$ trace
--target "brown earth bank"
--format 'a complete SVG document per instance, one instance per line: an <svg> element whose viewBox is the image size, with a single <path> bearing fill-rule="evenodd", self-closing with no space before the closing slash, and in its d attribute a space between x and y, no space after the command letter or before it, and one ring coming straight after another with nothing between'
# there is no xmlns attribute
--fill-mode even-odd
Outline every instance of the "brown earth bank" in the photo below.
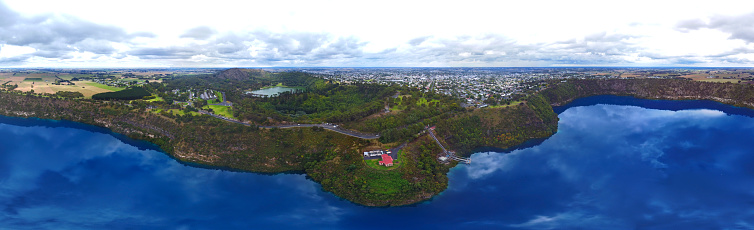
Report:
<svg viewBox="0 0 754 230"><path fill-rule="evenodd" d="M147 140L158 145L168 154L182 161L254 172L274 173L294 171L304 172L313 180L321 184L323 189L350 201L367 206L394 206L411 204L427 200L447 188L447 173L456 163L444 164L436 160L442 150L427 135L419 134L401 150L402 166L395 170L379 170L365 166L360 151L369 147L383 145L375 140L364 140L317 128L279 129L261 129L227 122L208 116L167 117L121 103L89 100L71 100L4 92L0 94L0 115L74 121L105 127L135 139ZM667 79L617 79L613 80L568 80L564 82L552 81L547 89L527 97L525 103L502 108L486 108L454 113L436 124L437 137L461 155L468 156L478 147L510 148L532 138L547 138L557 131L557 116L552 109L552 105L562 105L581 97L610 94L657 99L705 99L754 109L754 86Z"/></svg>

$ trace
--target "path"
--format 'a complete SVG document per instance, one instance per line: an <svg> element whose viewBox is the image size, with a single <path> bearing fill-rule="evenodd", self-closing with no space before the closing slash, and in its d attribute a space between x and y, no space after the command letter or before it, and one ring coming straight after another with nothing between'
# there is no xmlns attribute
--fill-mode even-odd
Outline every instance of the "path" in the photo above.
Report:
<svg viewBox="0 0 754 230"><path fill-rule="evenodd" d="M294 125L286 125L264 126L258 126L264 128L289 128L312 127L319 127L333 131L343 134L363 139L375 139L379 138L379 134L367 134L345 129L340 128L336 125L328 124L298 124Z"/></svg>
<svg viewBox="0 0 754 230"><path fill-rule="evenodd" d="M442 149L445 156L453 160L459 161L470 165L471 161L469 158L465 158L461 157L455 155L454 152L448 151L447 150L439 141L434 134L433 129L434 128L426 128L426 129L430 135Z"/></svg>
<svg viewBox="0 0 754 230"><path fill-rule="evenodd" d="M376 139L380 137L379 134L367 134L345 129L340 128L336 125L328 124L297 124L293 125L284 125L262 126L257 127L264 128L291 128L314 127L319 127L342 134L359 138L364 139ZM235 123L247 126L253 126L250 124L246 123L233 119L217 115L203 110L199 110L199 113L209 115L226 121Z"/></svg>

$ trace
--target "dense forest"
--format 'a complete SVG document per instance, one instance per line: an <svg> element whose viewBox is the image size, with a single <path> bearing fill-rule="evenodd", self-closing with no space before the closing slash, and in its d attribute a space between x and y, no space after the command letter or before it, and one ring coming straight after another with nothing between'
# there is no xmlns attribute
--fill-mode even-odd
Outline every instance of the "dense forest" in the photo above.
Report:
<svg viewBox="0 0 754 230"><path fill-rule="evenodd" d="M127 89L119 91L114 92L110 92L95 94L92 97L92 99L97 100L134 100L143 98L152 95L147 90L142 87L132 87Z"/></svg>

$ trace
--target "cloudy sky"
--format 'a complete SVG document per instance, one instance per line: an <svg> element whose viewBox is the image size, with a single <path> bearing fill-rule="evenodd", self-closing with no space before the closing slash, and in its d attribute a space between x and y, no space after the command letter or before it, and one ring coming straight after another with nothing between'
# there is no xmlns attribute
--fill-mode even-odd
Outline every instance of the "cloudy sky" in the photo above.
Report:
<svg viewBox="0 0 754 230"><path fill-rule="evenodd" d="M126 1L72 0L0 0L0 67L170 67L363 66L502 66L754 66L754 1L642 1L435 1L311 1L235 1L231 0L189 1L132 0Z"/></svg>

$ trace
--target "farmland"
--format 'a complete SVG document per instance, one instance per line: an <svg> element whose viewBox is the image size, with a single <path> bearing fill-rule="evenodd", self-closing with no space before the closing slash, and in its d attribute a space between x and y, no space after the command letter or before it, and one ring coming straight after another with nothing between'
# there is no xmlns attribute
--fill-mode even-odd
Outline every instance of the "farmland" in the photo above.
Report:
<svg viewBox="0 0 754 230"><path fill-rule="evenodd" d="M58 85L52 84L58 79L53 76L49 76L38 74L33 75L17 76L3 76L2 79L3 83L7 82L8 85L18 85L17 90L24 92L29 92L33 89L35 93L45 94L43 93L54 94L60 91L81 92L86 98L90 98L93 95L98 93L111 92L121 90L118 88L113 87L108 89L107 86L88 81L84 81L74 82L75 85Z"/></svg>

